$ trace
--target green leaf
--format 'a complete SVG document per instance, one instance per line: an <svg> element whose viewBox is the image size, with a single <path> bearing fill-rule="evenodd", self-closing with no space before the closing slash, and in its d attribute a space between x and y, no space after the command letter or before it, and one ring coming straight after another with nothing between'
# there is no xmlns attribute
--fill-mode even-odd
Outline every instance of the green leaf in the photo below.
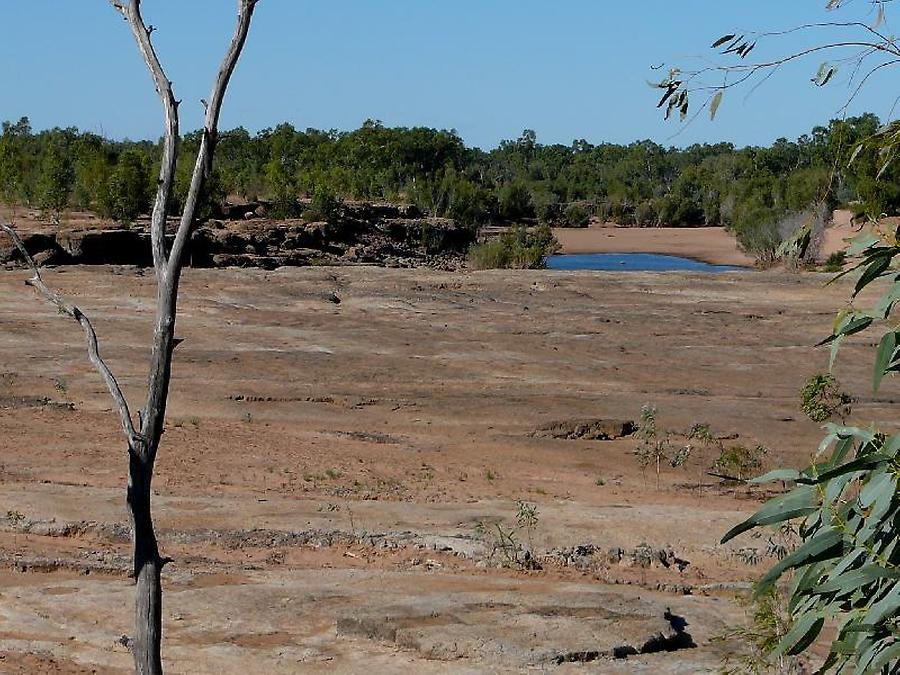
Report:
<svg viewBox="0 0 900 675"><path fill-rule="evenodd" d="M896 454L900 449L900 435L895 435L886 439L883 447L881 450L882 453L889 455Z"/></svg>
<svg viewBox="0 0 900 675"><path fill-rule="evenodd" d="M721 104L723 97L723 91L718 91L712 98L710 104L710 119L715 120L716 115L719 108Z"/></svg>
<svg viewBox="0 0 900 675"><path fill-rule="evenodd" d="M726 543L735 537L749 530L760 526L772 524L807 516L817 510L817 492L814 487L806 486L801 486L784 495L775 498L767 502L757 513L733 528L722 538L721 543Z"/></svg>
<svg viewBox="0 0 900 675"><path fill-rule="evenodd" d="M847 256L855 256L881 243L881 240L870 231L867 230L852 238L851 243L846 252Z"/></svg>
<svg viewBox="0 0 900 675"><path fill-rule="evenodd" d="M841 555L843 551L843 536L840 530L832 526L814 535L795 551L773 566L760 581L755 594L757 597L768 589L788 570L824 560L832 559Z"/></svg>
<svg viewBox="0 0 900 675"><path fill-rule="evenodd" d="M894 456L880 453L875 453L858 458L826 472L820 475L816 481L820 484L840 475L852 472L861 471L877 467L879 465L892 460Z"/></svg>
<svg viewBox="0 0 900 675"><path fill-rule="evenodd" d="M846 595L861 587L884 578L900 579L900 573L888 570L878 565L871 564L855 570L836 575L816 588L817 593L829 593L840 591L842 595Z"/></svg>
<svg viewBox="0 0 900 675"><path fill-rule="evenodd" d="M870 665L870 672L875 673L881 673L884 668L892 663L900 662L900 641L896 641L878 654L873 660Z"/></svg>
<svg viewBox="0 0 900 675"><path fill-rule="evenodd" d="M818 636L824 624L824 618L817 613L806 613L797 620L791 629L780 642L775 651L776 654L785 654L794 655L803 652Z"/></svg>
<svg viewBox="0 0 900 675"><path fill-rule="evenodd" d="M882 275L888 269L894 253L875 255L871 260L856 284L853 296L857 295L870 283Z"/></svg>
<svg viewBox="0 0 900 675"><path fill-rule="evenodd" d="M829 359L829 373L833 370L836 359L844 338L843 334L834 339L831 345Z"/></svg>
<svg viewBox="0 0 900 675"><path fill-rule="evenodd" d="M870 507L881 495L886 494L892 497L896 490L893 476L887 472L880 472L869 479L858 498L860 505L864 508Z"/></svg>
<svg viewBox="0 0 900 675"><path fill-rule="evenodd" d="M888 616L896 616L900 607L900 584L895 584L887 594L880 600L870 607L863 621L866 626L875 626Z"/></svg>
<svg viewBox="0 0 900 675"><path fill-rule="evenodd" d="M872 311L873 315L880 319L886 319L890 314L894 306L900 299L900 275L894 277L892 284L888 290L879 300L875 305Z"/></svg>
<svg viewBox="0 0 900 675"><path fill-rule="evenodd" d="M840 337L851 335L863 331L873 323L874 319L870 316L860 313L855 314L849 314L836 324L833 334L816 345L821 346L830 343Z"/></svg>
<svg viewBox="0 0 900 675"><path fill-rule="evenodd" d="M888 332L882 338L878 347L874 366L873 383L873 389L877 392L884 376L889 370L897 351L898 341L898 334L895 332Z"/></svg>
<svg viewBox="0 0 900 675"><path fill-rule="evenodd" d="M747 481L752 484L762 484L779 481L790 482L794 482L802 476L797 470L791 469L779 469L767 473L759 477Z"/></svg>
<svg viewBox="0 0 900 675"><path fill-rule="evenodd" d="M735 38L735 34L728 34L721 37L712 44L711 48L715 49L721 47L721 46Z"/></svg>
<svg viewBox="0 0 900 675"><path fill-rule="evenodd" d="M826 428L830 434L837 438L845 439L846 438L856 439L865 443L870 443L875 440L876 436L872 431L854 426L849 426L833 423L827 423Z"/></svg>

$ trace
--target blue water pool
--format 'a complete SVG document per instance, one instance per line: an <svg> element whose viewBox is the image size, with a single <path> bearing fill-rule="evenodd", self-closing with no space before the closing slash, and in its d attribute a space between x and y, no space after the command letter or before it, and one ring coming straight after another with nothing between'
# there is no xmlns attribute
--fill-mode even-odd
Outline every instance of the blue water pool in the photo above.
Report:
<svg viewBox="0 0 900 675"><path fill-rule="evenodd" d="M745 271L749 268L724 265L714 265L691 259L672 255L641 253L596 253L592 254L567 254L550 256L547 260L547 268L555 270L639 271L651 271L656 272L679 271L708 272L713 273L724 272Z"/></svg>

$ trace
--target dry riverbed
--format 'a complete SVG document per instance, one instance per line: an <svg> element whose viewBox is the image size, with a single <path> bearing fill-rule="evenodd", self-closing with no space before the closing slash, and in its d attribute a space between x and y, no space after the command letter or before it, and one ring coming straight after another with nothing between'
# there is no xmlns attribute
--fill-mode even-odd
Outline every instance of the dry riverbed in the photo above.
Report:
<svg viewBox="0 0 900 675"><path fill-rule="evenodd" d="M741 645L714 640L745 617L735 597L768 561L765 539L747 536L725 547L716 542L726 528L757 507L764 495L726 487L704 474L715 458L696 450L686 469L663 468L659 490L652 468L644 475L633 458L634 438L598 440L576 436L638 418L643 403L658 405L660 426L680 433L701 421L735 442L767 445L769 465L803 463L821 434L797 409L797 393L805 378L826 366L826 354L812 348L849 292L847 285L822 286L826 277L772 272L718 275L500 271L464 274L359 267L186 271L169 424L158 463L155 505L164 553L175 559L165 573L165 655L170 672L513 672L536 670L669 673L712 672ZM126 452L103 386L86 361L79 331L34 297L18 271L4 271L0 284L0 672L120 673L131 667L122 636L132 630L124 507ZM135 402L141 393L153 297L152 278L132 268L70 268L48 271L46 277L94 318L105 354ZM846 348L862 358L837 373L862 398L856 412L863 421L890 419L892 388L868 398L868 348L863 340ZM497 547L497 527L514 527L518 499L537 506L538 524L518 537L538 562L517 565ZM604 419L579 430L578 419Z"/></svg>

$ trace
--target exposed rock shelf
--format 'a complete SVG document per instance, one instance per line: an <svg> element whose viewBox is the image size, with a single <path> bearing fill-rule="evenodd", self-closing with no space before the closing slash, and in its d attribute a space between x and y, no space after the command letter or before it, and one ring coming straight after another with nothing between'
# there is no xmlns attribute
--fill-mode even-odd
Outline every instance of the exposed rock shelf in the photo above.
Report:
<svg viewBox="0 0 900 675"><path fill-rule="evenodd" d="M466 251L474 238L474 232L448 219L421 217L414 208L382 204L354 204L342 205L340 216L332 222L310 222L303 220L275 220L257 217L263 210L253 205L231 207L226 214L233 218L244 212L241 220L209 220L195 227L187 253L189 265L195 267L253 267L272 269L277 267L328 264L366 264L400 267L428 266L443 269L454 269L461 266ZM25 246L39 264L116 264L146 266L152 265L149 233L147 227L140 223L134 227L97 227L81 229L47 229L21 232ZM0 241L0 263L9 264L21 258L9 241Z"/></svg>

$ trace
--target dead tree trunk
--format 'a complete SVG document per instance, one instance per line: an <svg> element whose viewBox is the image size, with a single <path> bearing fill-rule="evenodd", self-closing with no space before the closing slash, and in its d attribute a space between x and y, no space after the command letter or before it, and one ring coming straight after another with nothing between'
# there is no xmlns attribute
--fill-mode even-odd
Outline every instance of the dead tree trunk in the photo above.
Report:
<svg viewBox="0 0 900 675"><path fill-rule="evenodd" d="M141 0L111 0L111 4L120 12L129 25L152 77L164 109L165 129L161 167L151 219L151 244L157 284L157 303L146 402L139 414L139 425L135 425L126 400L115 378L100 355L96 335L89 319L75 306L67 302L44 284L39 269L12 226L0 224L0 229L12 238L33 274L28 283L62 312L79 323L85 334L89 358L100 373L117 405L127 442L129 461L127 501L132 530L133 550L133 571L136 587L134 635L130 642L137 673L141 675L161 675L162 605L161 571L169 559L161 557L152 519L151 503L153 470L163 431L170 383L173 352L177 344L174 337L179 285L186 246L190 236L201 194L211 172L218 131L218 122L225 93L244 46L257 0L238 0L238 14L235 32L219 70L209 100L203 102L206 109L205 123L188 193L171 249L166 251L167 212L172 193L180 139L177 101L151 40L153 28L146 25L141 14Z"/></svg>

